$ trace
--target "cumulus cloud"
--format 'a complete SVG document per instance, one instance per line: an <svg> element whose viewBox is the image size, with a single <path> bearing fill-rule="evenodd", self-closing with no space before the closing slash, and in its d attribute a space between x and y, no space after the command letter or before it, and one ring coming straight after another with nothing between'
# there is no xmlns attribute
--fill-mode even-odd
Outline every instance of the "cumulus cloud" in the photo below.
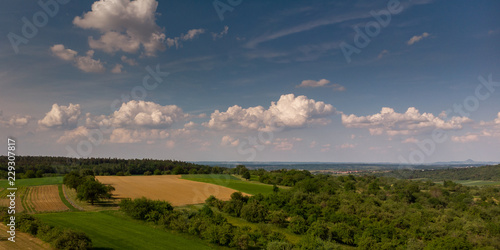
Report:
<svg viewBox="0 0 500 250"><path fill-rule="evenodd" d="M337 112L332 105L310 99L305 96L296 96L291 94L281 96L277 103L272 102L270 107L266 109L261 106L244 108L237 105L230 107L224 113L217 110L211 114L211 118L209 122L202 124L209 128L219 130L231 129L242 130L276 131L282 128L301 128L311 124L320 124L325 125L330 121L324 118Z"/></svg>
<svg viewBox="0 0 500 250"><path fill-rule="evenodd" d="M199 35L205 33L205 30L203 29L192 29L188 31L187 34L183 34L179 37L169 38L166 39L166 42L169 48L170 47L174 46L177 48L182 47L182 41L185 41L192 40L198 36Z"/></svg>
<svg viewBox="0 0 500 250"><path fill-rule="evenodd" d="M70 61L74 63L76 67L85 72L90 73L101 73L105 71L105 67L101 61L93 59L94 54L94 50L89 50L85 56L78 56L76 51L70 49L66 49L63 44L56 44L50 48L54 56L66 61Z"/></svg>
<svg viewBox="0 0 500 250"><path fill-rule="evenodd" d="M126 63L131 66L136 66L138 63L133 59L125 57L127 56L122 56L121 59L122 62Z"/></svg>
<svg viewBox="0 0 500 250"><path fill-rule="evenodd" d="M479 136L475 134L466 134L468 135L460 136L452 136L451 139L454 142L465 143L474 141L478 141L479 140Z"/></svg>
<svg viewBox="0 0 500 250"><path fill-rule="evenodd" d="M89 130L85 127L84 126L80 126L74 129L75 130L65 131L64 133L57 141L57 143L65 144L68 143L73 142L86 138L88 138L89 134Z"/></svg>
<svg viewBox="0 0 500 250"><path fill-rule="evenodd" d="M80 105L78 104L75 105L70 102L69 106L60 106L57 104L53 104L52 109L46 114L44 118L38 121L39 125L46 128L71 128L76 127L77 122L81 114Z"/></svg>
<svg viewBox="0 0 500 250"><path fill-rule="evenodd" d="M239 145L240 141L239 139L236 139L228 135L226 135L222 137L221 142L221 146L230 146L235 147Z"/></svg>
<svg viewBox="0 0 500 250"><path fill-rule="evenodd" d="M482 129L481 134L481 136L490 137L500 137L500 111L497 115L496 119L495 119L492 121L487 122L483 121L480 122L478 127Z"/></svg>
<svg viewBox="0 0 500 250"><path fill-rule="evenodd" d="M411 107L404 113L396 113L393 108L383 107L381 112L373 115L364 116L348 115L342 114L342 122L346 128L368 128L371 135L377 135L386 134L390 136L399 135L404 135L417 134L427 129L441 129L446 130L457 129L461 129L464 124L472 122L473 121L466 117L453 117L446 121L429 113L425 113L421 114L416 108Z"/></svg>
<svg viewBox="0 0 500 250"><path fill-rule="evenodd" d="M74 18L73 24L84 29L94 29L100 31L102 35L97 40L93 37L89 37L89 44L91 48L103 50L108 53L113 53L119 50L130 53L136 53L142 45L146 56L154 56L157 51L165 50L164 41L166 37L162 29L156 23L156 10L159 2L152 0L115 0L111 1L101 0L93 3L90 11Z"/></svg>
<svg viewBox="0 0 500 250"><path fill-rule="evenodd" d="M115 67L110 71L113 73L118 74L122 73L122 71L123 65L121 64L116 64Z"/></svg>
<svg viewBox="0 0 500 250"><path fill-rule="evenodd" d="M408 45L413 45L415 43L420 41L425 38L429 36L430 34L426 32L425 32L421 35L416 35L411 38L407 42Z"/></svg>
<svg viewBox="0 0 500 250"><path fill-rule="evenodd" d="M70 49L66 49L63 44L56 44L50 48L53 54L54 55L63 60L68 61L74 61L76 56L79 53L75 51Z"/></svg>
<svg viewBox="0 0 500 250"><path fill-rule="evenodd" d="M3 117L1 110L0 112L0 124L5 126L8 127L23 127L27 125L30 121L32 118L31 116L27 115L22 115L16 114L12 116L8 117Z"/></svg>
<svg viewBox="0 0 500 250"><path fill-rule="evenodd" d="M168 128L175 122L183 120L189 116L183 112L182 109L175 105L168 105L164 106L151 102L133 100L126 103L123 103L121 107L111 115L106 117L100 116L90 120L88 123L96 125L97 124L101 124L118 128ZM117 132L123 132L122 130Z"/></svg>
<svg viewBox="0 0 500 250"><path fill-rule="evenodd" d="M212 37L214 41L223 37L227 34L228 34L229 27L227 26L225 26L223 30L224 31L219 32L221 33L216 33L212 32Z"/></svg>

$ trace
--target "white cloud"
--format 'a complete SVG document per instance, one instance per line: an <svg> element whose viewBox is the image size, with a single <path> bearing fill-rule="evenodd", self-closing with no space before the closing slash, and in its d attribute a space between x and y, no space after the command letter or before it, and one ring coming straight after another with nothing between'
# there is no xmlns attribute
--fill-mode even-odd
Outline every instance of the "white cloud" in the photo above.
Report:
<svg viewBox="0 0 500 250"><path fill-rule="evenodd" d="M89 50L86 56L80 56L76 57L75 62L76 62L76 66L81 70L88 73L101 73L105 71L105 68L102 63L98 60L93 59L94 52L93 50Z"/></svg>
<svg viewBox="0 0 500 250"><path fill-rule="evenodd" d="M278 102L272 102L269 108L265 109L261 106L246 108L246 109L236 105L229 108L224 113L217 110L211 114L211 118L209 122L202 124L209 128L219 130L233 129L240 130L276 131L282 128L301 128L311 124L320 124L325 125L330 121L324 118L337 112L332 105L310 99L305 96L296 96L290 94L281 96Z"/></svg>
<svg viewBox="0 0 500 250"><path fill-rule="evenodd" d="M418 143L419 141L419 140L413 137L410 137L406 139L401 142L405 144L410 143Z"/></svg>
<svg viewBox="0 0 500 250"><path fill-rule="evenodd" d="M122 56L121 59L122 62L126 63L131 66L136 66L138 63L133 59L125 57L127 56Z"/></svg>
<svg viewBox="0 0 500 250"><path fill-rule="evenodd" d="M113 73L117 74L122 73L122 71L123 65L121 64L116 64L115 67L110 71Z"/></svg>
<svg viewBox="0 0 500 250"><path fill-rule="evenodd" d="M341 145L339 146L335 146L339 149L351 149L356 147L356 144L355 144L346 143Z"/></svg>
<svg viewBox="0 0 500 250"><path fill-rule="evenodd" d="M139 101L133 100L126 103L123 103L119 110L116 111L108 117L95 117L93 123L102 123L105 125L110 125L116 128L166 128L171 126L175 122L182 121L189 116L183 112L182 109L175 105L168 105L164 106L151 102Z"/></svg>
<svg viewBox="0 0 500 250"><path fill-rule="evenodd" d="M301 88L312 87L310 88L325 87L332 87L334 91L341 92L346 90L346 88L345 87L341 85L336 83L331 85L327 85L331 82L330 81L326 79L322 79L317 81L315 80L303 80L300 85L298 85L295 87Z"/></svg>
<svg viewBox="0 0 500 250"><path fill-rule="evenodd" d="M389 53L389 51L384 49L385 50L381 51L377 57L379 59L383 58L385 56Z"/></svg>
<svg viewBox="0 0 500 250"><path fill-rule="evenodd" d="M172 149L174 148L176 143L174 142L176 141L170 140L169 140L165 143L167 144L165 144L168 149Z"/></svg>
<svg viewBox="0 0 500 250"><path fill-rule="evenodd" d="M50 48L52 53L56 56L63 60L68 61L74 61L76 56L79 53L75 51L70 49L65 49L64 45L60 44L56 44Z"/></svg>
<svg viewBox="0 0 500 250"><path fill-rule="evenodd" d="M109 143L134 143L146 141L149 142L160 139L164 139L170 136L167 131L158 129L132 129L118 128L113 130L110 136Z"/></svg>
<svg viewBox="0 0 500 250"><path fill-rule="evenodd" d="M235 139L232 137L228 135L226 135L222 137L221 142L221 146L231 146L235 147L239 145L240 141L239 139Z"/></svg>
<svg viewBox="0 0 500 250"><path fill-rule="evenodd" d="M228 34L229 27L227 26L225 26L222 32L218 33L213 33L213 32L211 33L214 41L223 37L227 34Z"/></svg>
<svg viewBox="0 0 500 250"><path fill-rule="evenodd" d="M345 87L339 84L333 84L332 86L334 91L341 92L345 91L346 89Z"/></svg>
<svg viewBox="0 0 500 250"><path fill-rule="evenodd" d="M156 10L159 2L152 0L115 0L111 1L102 0L92 3L91 11L84 13L82 17L78 16L74 18L73 23L77 26L84 29L95 29L101 32L102 36L96 40L92 37L89 37L89 46L94 49L99 49L109 53L113 53L120 50L125 52L132 53L137 52L142 45L147 56L155 56L157 51L162 51L165 47L163 43L166 37L162 29L156 23Z"/></svg>
<svg viewBox="0 0 500 250"><path fill-rule="evenodd" d="M415 43L420 41L425 38L429 36L430 34L426 32L425 32L421 35L416 35L411 38L407 42L408 45L413 45Z"/></svg>
<svg viewBox="0 0 500 250"><path fill-rule="evenodd" d="M9 117L3 117L1 110L0 113L0 124L5 126L8 127L23 127L27 125L30 121L32 118L31 116L27 115L22 115L16 114Z"/></svg>
<svg viewBox="0 0 500 250"><path fill-rule="evenodd" d="M479 136L475 134L466 134L468 135L460 136L452 136L451 139L454 142L465 143L474 141L478 141L479 140Z"/></svg>
<svg viewBox="0 0 500 250"><path fill-rule="evenodd" d="M303 80L300 85L296 86L299 87L324 87L330 83L330 81L326 79L322 79L318 81L314 80Z"/></svg>
<svg viewBox="0 0 500 250"><path fill-rule="evenodd" d="M310 148L315 148L317 144L317 142L316 141L312 141L309 145Z"/></svg>
<svg viewBox="0 0 500 250"><path fill-rule="evenodd" d="M79 103L75 105L70 103L69 106L60 106L57 104L53 104L52 109L48 112L44 118L38 121L38 124L43 127L50 128L70 128L75 127L81 114L80 107Z"/></svg>
<svg viewBox="0 0 500 250"><path fill-rule="evenodd" d="M76 51L69 49L65 49L64 45L60 44L56 44L50 48L54 56L66 61L70 61L74 63L76 67L85 72L90 73L101 73L105 71L105 67L101 61L93 59L94 51L90 49L85 56L77 56L78 53Z"/></svg>
<svg viewBox="0 0 500 250"><path fill-rule="evenodd" d="M404 113L396 113L393 108L383 107L381 112L373 115L364 116L348 115L342 114L342 122L346 128L368 128L371 135L380 135L385 133L390 136L399 135L404 135L417 134L429 129L441 129L446 130L457 129L461 129L464 124L472 122L473 121L466 117L453 117L446 121L429 113L425 113L421 114L416 108L411 107Z"/></svg>
<svg viewBox="0 0 500 250"><path fill-rule="evenodd" d="M169 48L170 47L174 46L177 48L182 47L182 43L180 42L185 41L192 40L198 36L199 35L205 33L205 30L203 29L192 29L188 31L187 34L181 34L181 36L180 37L168 38L167 37L166 42Z"/></svg>
<svg viewBox="0 0 500 250"><path fill-rule="evenodd" d="M85 127L84 126L80 126L72 130L68 131L64 131L64 135L61 136L57 141L57 143L65 144L67 143L74 142L81 139L86 138L87 138L89 134L89 130Z"/></svg>
<svg viewBox="0 0 500 250"><path fill-rule="evenodd" d="M488 122L482 121L479 123L479 128L482 128L481 135L481 136L490 137L500 137L500 112L497 114L497 118L492 121Z"/></svg>

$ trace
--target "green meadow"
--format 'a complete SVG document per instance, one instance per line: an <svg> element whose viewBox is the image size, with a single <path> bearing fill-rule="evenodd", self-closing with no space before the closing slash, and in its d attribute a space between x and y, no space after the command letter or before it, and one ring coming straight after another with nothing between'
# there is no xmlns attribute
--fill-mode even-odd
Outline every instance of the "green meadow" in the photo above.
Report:
<svg viewBox="0 0 500 250"><path fill-rule="evenodd" d="M200 239L173 232L169 232L146 223L132 219L118 211L103 211L99 212L72 212L56 213L36 214L35 216L39 218L43 221L51 225L63 228L70 228L79 231L85 232L92 240L94 249L202 249L215 249Z"/></svg>
<svg viewBox="0 0 500 250"><path fill-rule="evenodd" d="M230 175L218 174L195 174L193 175L182 175L182 179L183 179L214 184L230 188L249 194L254 195L259 193L266 194L273 193L271 185L256 183L249 181L241 180L235 177Z"/></svg>

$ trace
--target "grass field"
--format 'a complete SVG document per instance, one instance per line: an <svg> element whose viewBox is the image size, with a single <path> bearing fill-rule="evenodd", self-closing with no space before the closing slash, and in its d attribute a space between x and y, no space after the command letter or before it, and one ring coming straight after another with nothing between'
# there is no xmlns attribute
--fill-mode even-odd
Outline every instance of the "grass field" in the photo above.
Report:
<svg viewBox="0 0 500 250"><path fill-rule="evenodd" d="M92 240L94 249L214 249L200 239L176 233L165 231L143 222L131 219L118 211L103 211L99 212L72 212L58 213L38 214L35 216L51 225L65 228L69 228L85 232Z"/></svg>
<svg viewBox="0 0 500 250"><path fill-rule="evenodd" d="M220 174L195 174L191 175L182 175L182 179L210 183L234 189L239 191L245 193L253 195L260 193L265 194L269 194L273 192L273 188L271 185L256 183L248 181L243 181L235 177L230 175Z"/></svg>
<svg viewBox="0 0 500 250"><path fill-rule="evenodd" d="M220 174L196 174L194 175L182 175L182 179L191 180L201 182L210 183L226 187L240 191L246 193L254 195L259 193L266 194L273 193L271 185L256 183L249 181L244 181L237 178L233 176Z"/></svg>
<svg viewBox="0 0 500 250"><path fill-rule="evenodd" d="M63 182L63 178L62 176L58 176L56 177L47 177L39 178L21 179L17 179L15 182L15 187L28 186L52 185L62 184ZM4 188L9 187L8 182L7 180L3 179L1 180L0 181L0 187Z"/></svg>
<svg viewBox="0 0 500 250"><path fill-rule="evenodd" d="M212 184L180 179L180 175L155 175L153 176L98 176L97 179L104 184L110 184L116 189L113 193L114 198L137 198L146 197L150 199L168 201L174 206L180 206L192 204L204 203L207 198L212 195L222 200L229 200L232 193L236 192L236 190L225 187Z"/></svg>

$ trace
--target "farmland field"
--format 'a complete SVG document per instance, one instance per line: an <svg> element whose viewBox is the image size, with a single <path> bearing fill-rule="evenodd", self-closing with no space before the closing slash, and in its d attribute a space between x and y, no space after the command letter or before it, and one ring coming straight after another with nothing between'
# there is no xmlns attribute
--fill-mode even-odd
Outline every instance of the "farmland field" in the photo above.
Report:
<svg viewBox="0 0 500 250"><path fill-rule="evenodd" d="M92 240L94 249L213 249L200 239L179 234L165 231L142 222L131 219L118 211L102 211L100 212L73 212L57 213L37 214L36 217L49 224L55 226L77 230L85 232Z"/></svg>
<svg viewBox="0 0 500 250"><path fill-rule="evenodd" d="M32 187L31 195L30 199L33 205L35 211L39 212L52 211L59 211L70 210L62 201L59 195L58 185L45 185L41 186Z"/></svg>
<svg viewBox="0 0 500 250"><path fill-rule="evenodd" d="M54 177L48 177L38 178L20 179L16 179L16 187L27 186L51 185L62 184L63 182L63 177L61 176L58 176ZM4 188L8 186L8 181L4 179L0 181L0 187Z"/></svg>
<svg viewBox="0 0 500 250"><path fill-rule="evenodd" d="M2 233L0 239L0 249L19 250L32 250L49 249L53 249L49 244L35 237L28 234L17 231L16 234L16 239L15 237L16 242L11 242L1 237L8 235L5 233ZM0 223L0 229L2 232L6 232L8 229L4 223Z"/></svg>
<svg viewBox="0 0 500 250"><path fill-rule="evenodd" d="M270 185L257 183L246 181L241 180L233 176L221 174L197 174L195 175L182 175L182 179L191 180L201 182L210 183L230 188L240 191L244 193L250 194L254 195L259 193L266 194L272 193L272 186Z"/></svg>
<svg viewBox="0 0 500 250"><path fill-rule="evenodd" d="M114 198L135 198L146 197L155 200L163 200L168 201L174 206L203 203L211 194L222 200L229 200L232 193L236 192L236 190L216 185L181 179L179 175L164 175L160 176L96 176L97 179L104 184L111 184L117 189L113 192Z"/></svg>

